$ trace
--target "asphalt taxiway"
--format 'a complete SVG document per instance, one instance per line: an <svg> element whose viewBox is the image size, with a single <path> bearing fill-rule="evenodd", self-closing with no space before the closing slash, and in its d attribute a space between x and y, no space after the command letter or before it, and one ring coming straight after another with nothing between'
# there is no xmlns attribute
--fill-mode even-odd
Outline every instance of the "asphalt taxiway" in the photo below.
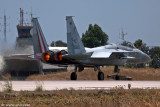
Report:
<svg viewBox="0 0 160 107"><path fill-rule="evenodd" d="M123 87L124 89L128 89L128 85L130 84L131 88L143 88L141 89L153 88L160 89L160 81L11 81L12 83L13 90L18 91L23 90L27 90L31 91L35 90L36 87L41 86L42 86L44 90L52 90L69 89L76 89L74 90L83 89L109 89L117 87ZM0 91L2 91L6 82L4 81L0 81Z"/></svg>

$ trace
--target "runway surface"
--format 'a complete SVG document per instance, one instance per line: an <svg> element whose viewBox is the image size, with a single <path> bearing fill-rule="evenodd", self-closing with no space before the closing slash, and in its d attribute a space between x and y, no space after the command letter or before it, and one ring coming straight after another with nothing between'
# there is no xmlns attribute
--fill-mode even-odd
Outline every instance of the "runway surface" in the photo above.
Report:
<svg viewBox="0 0 160 107"><path fill-rule="evenodd" d="M100 81L96 80L98 81L12 81L12 86L14 91L26 90L33 91L31 90L35 90L36 87L42 85L43 89L45 90L49 90L66 89L72 89L72 88L77 90L80 89L109 89L117 87L123 87L124 89L128 89L128 84L131 84L131 88L144 88L142 89L151 88L155 88L160 89L160 81ZM4 81L0 81L0 91L2 91L6 82Z"/></svg>

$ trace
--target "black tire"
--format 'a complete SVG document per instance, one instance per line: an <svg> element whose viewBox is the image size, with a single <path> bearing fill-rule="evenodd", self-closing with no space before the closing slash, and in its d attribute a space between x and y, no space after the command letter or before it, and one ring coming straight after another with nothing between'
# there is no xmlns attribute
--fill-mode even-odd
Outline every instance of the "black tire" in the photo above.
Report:
<svg viewBox="0 0 160 107"><path fill-rule="evenodd" d="M73 80L77 80L77 74L74 72L72 72L70 76L70 79Z"/></svg>
<svg viewBox="0 0 160 107"><path fill-rule="evenodd" d="M104 73L102 72L98 72L98 80L104 80Z"/></svg>
<svg viewBox="0 0 160 107"><path fill-rule="evenodd" d="M119 75L116 75L115 78L115 80L120 80L120 79Z"/></svg>

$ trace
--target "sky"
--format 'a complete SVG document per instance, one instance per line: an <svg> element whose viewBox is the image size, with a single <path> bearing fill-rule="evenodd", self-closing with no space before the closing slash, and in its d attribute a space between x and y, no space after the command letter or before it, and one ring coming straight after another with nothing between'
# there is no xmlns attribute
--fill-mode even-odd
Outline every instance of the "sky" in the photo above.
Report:
<svg viewBox="0 0 160 107"><path fill-rule="evenodd" d="M73 18L77 27L80 37L88 28L89 24L98 24L102 29L109 37L109 43L113 43L119 41L120 35L122 29L126 33L125 40L129 41L134 42L138 39L142 39L148 46L160 46L160 0L0 0L0 37L2 40L3 32L3 22L4 10L7 17L7 43L14 43L18 35L17 32L16 26L19 22L19 8L22 8L25 12L24 16L29 22L30 18L29 15L32 10L33 17L39 17L39 22L49 45L52 41L61 40L66 42L67 38L66 32L66 25L65 16L76 16Z"/></svg>

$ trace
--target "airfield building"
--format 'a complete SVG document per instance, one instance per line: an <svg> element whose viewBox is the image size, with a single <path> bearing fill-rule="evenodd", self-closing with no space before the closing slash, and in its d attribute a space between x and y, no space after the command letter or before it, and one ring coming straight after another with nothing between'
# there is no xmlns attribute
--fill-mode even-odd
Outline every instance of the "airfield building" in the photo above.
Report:
<svg viewBox="0 0 160 107"><path fill-rule="evenodd" d="M16 43L18 47L22 47L30 45L32 45L32 37L30 33L30 32L32 28L31 22L27 23L24 22L24 14L23 9L20 8L20 20L18 25L17 26L18 36L16 40ZM31 16L32 18L32 13Z"/></svg>

